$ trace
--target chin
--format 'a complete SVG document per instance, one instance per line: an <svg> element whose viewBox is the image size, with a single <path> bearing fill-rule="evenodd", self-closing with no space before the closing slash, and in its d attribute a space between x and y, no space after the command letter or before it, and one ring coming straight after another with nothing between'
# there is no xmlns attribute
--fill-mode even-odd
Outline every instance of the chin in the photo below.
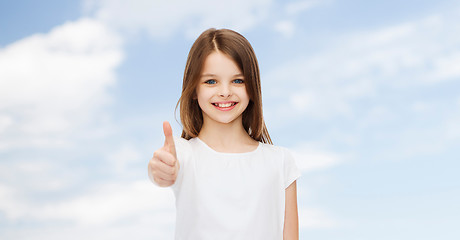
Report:
<svg viewBox="0 0 460 240"><path fill-rule="evenodd" d="M232 123L237 119L222 119L215 121L221 124L228 124Z"/></svg>
<svg viewBox="0 0 460 240"><path fill-rule="evenodd" d="M238 117L234 117L236 118L231 117L233 118L211 118L208 120L212 120L210 121L220 124L230 124L238 120L240 118Z"/></svg>

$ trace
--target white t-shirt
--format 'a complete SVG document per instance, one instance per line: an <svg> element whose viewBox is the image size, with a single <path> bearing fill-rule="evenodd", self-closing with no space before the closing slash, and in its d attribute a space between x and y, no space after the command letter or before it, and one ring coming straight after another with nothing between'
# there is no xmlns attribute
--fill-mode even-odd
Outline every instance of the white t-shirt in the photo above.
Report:
<svg viewBox="0 0 460 240"><path fill-rule="evenodd" d="M282 240L283 234L285 207L285 189L301 175L291 154L287 149L267 144L260 143L255 151L244 153L222 153L215 151L198 138L187 140L180 138L175 138L177 157L180 164L180 169L176 181L172 186L176 199L176 240L235 240L255 240L259 239L268 240Z"/></svg>

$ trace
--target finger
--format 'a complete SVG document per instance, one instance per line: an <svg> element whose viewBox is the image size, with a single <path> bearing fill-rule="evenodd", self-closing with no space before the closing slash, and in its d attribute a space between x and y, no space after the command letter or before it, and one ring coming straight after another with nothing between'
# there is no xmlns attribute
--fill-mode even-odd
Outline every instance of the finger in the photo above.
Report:
<svg viewBox="0 0 460 240"><path fill-rule="evenodd" d="M154 152L154 158L156 158L160 160L162 162L170 166L175 166L177 161L175 157L169 152L165 150L161 149L160 149Z"/></svg>
<svg viewBox="0 0 460 240"><path fill-rule="evenodd" d="M167 164L156 158L151 159L153 160L150 166L151 167L151 171L157 173L155 172L160 172L165 175L174 176L178 175L177 174L177 170L175 166L171 166Z"/></svg>
<svg viewBox="0 0 460 240"><path fill-rule="evenodd" d="M163 172L163 171L159 169L156 171L152 172L152 174L155 178L155 176L165 180L172 181L174 181L177 177L176 175L170 174L168 174L174 171L174 169L167 170L167 172Z"/></svg>
<svg viewBox="0 0 460 240"><path fill-rule="evenodd" d="M172 129L169 123L170 122L165 121L164 123L163 121L163 127L165 138L164 146L175 158L176 156L176 151L173 137L172 133Z"/></svg>
<svg viewBox="0 0 460 240"><path fill-rule="evenodd" d="M165 187L170 186L175 182L170 180L165 180L158 177L154 177L154 181L161 187Z"/></svg>

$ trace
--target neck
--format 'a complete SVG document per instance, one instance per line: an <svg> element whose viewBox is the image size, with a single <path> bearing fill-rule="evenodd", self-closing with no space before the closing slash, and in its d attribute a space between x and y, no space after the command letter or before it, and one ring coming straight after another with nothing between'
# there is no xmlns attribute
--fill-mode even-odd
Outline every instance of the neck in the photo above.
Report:
<svg viewBox="0 0 460 240"><path fill-rule="evenodd" d="M243 144L246 145L250 145L255 146L256 141L251 138L248 133L244 130L241 118L236 119L230 123L220 123L213 121L209 121L205 118L200 132L198 137L207 144L216 150L221 151L233 151Z"/></svg>

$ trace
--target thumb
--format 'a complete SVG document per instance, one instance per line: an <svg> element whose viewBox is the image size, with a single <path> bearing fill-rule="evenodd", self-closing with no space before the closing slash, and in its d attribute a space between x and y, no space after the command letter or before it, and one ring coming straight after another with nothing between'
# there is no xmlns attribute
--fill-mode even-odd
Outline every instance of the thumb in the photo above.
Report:
<svg viewBox="0 0 460 240"><path fill-rule="evenodd" d="M172 133L172 129L168 121L164 121L166 122L163 122L163 128L165 139L164 146L175 158L176 156L176 151L173 137Z"/></svg>

